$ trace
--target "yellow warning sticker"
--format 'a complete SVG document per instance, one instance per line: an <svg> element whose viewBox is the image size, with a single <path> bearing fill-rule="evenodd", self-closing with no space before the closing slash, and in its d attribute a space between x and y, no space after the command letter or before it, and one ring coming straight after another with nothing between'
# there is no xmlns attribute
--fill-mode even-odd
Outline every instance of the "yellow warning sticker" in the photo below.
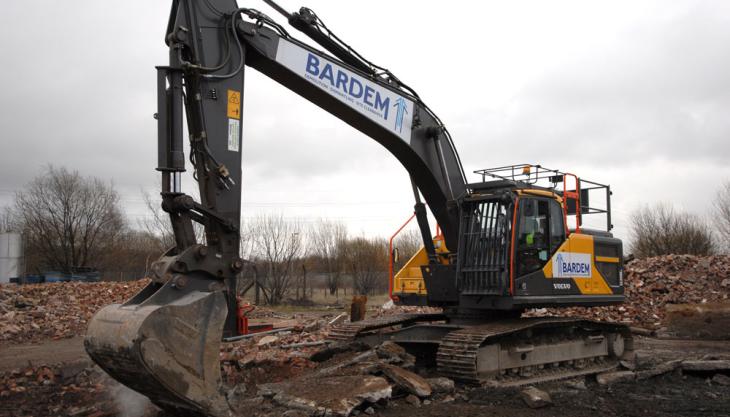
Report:
<svg viewBox="0 0 730 417"><path fill-rule="evenodd" d="M241 120L240 119L241 99L241 92L233 90L227 90L228 103L227 106L227 117Z"/></svg>

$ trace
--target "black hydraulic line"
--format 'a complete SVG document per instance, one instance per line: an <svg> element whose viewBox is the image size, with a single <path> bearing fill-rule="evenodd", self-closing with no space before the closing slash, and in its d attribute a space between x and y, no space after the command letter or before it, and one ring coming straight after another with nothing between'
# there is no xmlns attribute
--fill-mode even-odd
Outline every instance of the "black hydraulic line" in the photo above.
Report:
<svg viewBox="0 0 730 417"><path fill-rule="evenodd" d="M315 42L344 62L362 71L372 76L376 75L374 69L362 61L349 51L320 30L312 21L311 15L303 11L291 15L289 22L292 26L305 34Z"/></svg>
<svg viewBox="0 0 730 417"><path fill-rule="evenodd" d="M227 42L229 39L228 31L230 28L230 34L234 37L239 55L239 62L236 68L231 73L225 74L207 74L203 75L204 78L213 79L226 79L231 78L238 74L243 68L245 60L244 55L244 49L236 31L235 26L236 18L239 12L247 9L240 9L230 16L230 21L226 24L224 24ZM230 46L227 49L227 55L224 63L220 67L216 67L216 70L224 67L230 58Z"/></svg>
<svg viewBox="0 0 730 417"><path fill-rule="evenodd" d="M264 0L264 2L281 14L288 20L291 18L291 14L284 9L284 8L280 6L272 0Z"/></svg>
<svg viewBox="0 0 730 417"><path fill-rule="evenodd" d="M315 14L310 9L302 7L299 12L290 13L272 0L264 0L264 2L270 6L287 19L291 26L302 32L318 44L344 62L372 76L376 75L372 65L352 53L348 47L342 45L330 36L332 33L326 33L321 30L318 24L319 20Z"/></svg>
<svg viewBox="0 0 730 417"><path fill-rule="evenodd" d="M444 157L443 150L438 134L434 136L434 143L436 150L438 156L443 178L449 192L449 195L452 200L455 198L452 187L450 179L449 173L446 167L446 162Z"/></svg>

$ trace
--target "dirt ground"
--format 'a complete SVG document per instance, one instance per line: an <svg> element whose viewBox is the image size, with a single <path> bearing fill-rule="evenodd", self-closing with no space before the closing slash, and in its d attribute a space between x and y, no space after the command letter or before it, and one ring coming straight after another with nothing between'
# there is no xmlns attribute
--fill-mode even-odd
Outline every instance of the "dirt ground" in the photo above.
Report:
<svg viewBox="0 0 730 417"><path fill-rule="evenodd" d="M67 339L51 340L43 343L39 343L15 345L0 345L0 372L11 371L20 367L48 364L56 364L72 362L87 359L83 345L83 337L75 337Z"/></svg>
<svg viewBox="0 0 730 417"><path fill-rule="evenodd" d="M683 416L730 416L730 386L710 382L711 375L685 374L676 371L640 382L627 382L601 386L591 377L585 379L585 387L576 388L573 383L555 382L538 386L550 394L554 405L539 409L528 408L522 400L518 389L501 389L461 386L451 395L439 394L416 408L405 401L404 395L395 395L388 403L374 405L374 415L387 417L424 416L491 416L498 417L531 416L582 417L599 413L603 416L640 416L644 417ZM54 383L31 386L25 391L0 398L0 416L162 417L162 413L140 396L118 385L97 368L91 368L83 348L82 337L36 344L0 346L0 375L23 373L17 369L47 367L56 371L59 376ZM730 359L730 343L723 341L662 340L653 338L637 337L636 342L637 364L660 363L676 359ZM300 369L294 372L285 364L271 364L263 368L249 368L247 395L255 396L250 381L255 380L256 384L278 381L309 371ZM249 409L246 415L280 415L285 411L268 402L259 402L256 409Z"/></svg>

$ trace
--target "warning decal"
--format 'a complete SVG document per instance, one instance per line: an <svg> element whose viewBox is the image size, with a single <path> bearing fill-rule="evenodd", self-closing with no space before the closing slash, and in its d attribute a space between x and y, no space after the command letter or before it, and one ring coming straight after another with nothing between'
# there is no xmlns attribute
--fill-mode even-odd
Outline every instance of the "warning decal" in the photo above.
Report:
<svg viewBox="0 0 730 417"><path fill-rule="evenodd" d="M240 120L241 96L241 92L233 90L227 90L227 99L228 97L227 106L227 117Z"/></svg>

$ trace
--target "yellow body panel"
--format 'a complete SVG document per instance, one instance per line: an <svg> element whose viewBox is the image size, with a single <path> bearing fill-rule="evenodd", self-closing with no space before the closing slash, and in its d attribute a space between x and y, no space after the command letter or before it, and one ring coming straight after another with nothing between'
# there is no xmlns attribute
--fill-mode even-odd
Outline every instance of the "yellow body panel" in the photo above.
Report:
<svg viewBox="0 0 730 417"><path fill-rule="evenodd" d="M559 253L564 252L581 253L590 255L591 259L591 277L574 277L573 279L582 294L593 295L609 295L613 293L603 277L598 270L596 266L596 257L594 253L594 241L592 236L582 234L572 233L565 242L561 245L553 256L546 264L543 270L545 277L549 279L553 278L553 260ZM616 262L618 262L618 258L615 258Z"/></svg>
<svg viewBox="0 0 730 417"><path fill-rule="evenodd" d="M393 291L396 294L411 294L426 295L426 290L422 273L421 266L428 265L428 256L426 252L425 247L421 247L394 276ZM445 246L443 236L438 236L433 239L435 249L437 254L447 253L448 251ZM447 263L444 259L442 263Z"/></svg>

